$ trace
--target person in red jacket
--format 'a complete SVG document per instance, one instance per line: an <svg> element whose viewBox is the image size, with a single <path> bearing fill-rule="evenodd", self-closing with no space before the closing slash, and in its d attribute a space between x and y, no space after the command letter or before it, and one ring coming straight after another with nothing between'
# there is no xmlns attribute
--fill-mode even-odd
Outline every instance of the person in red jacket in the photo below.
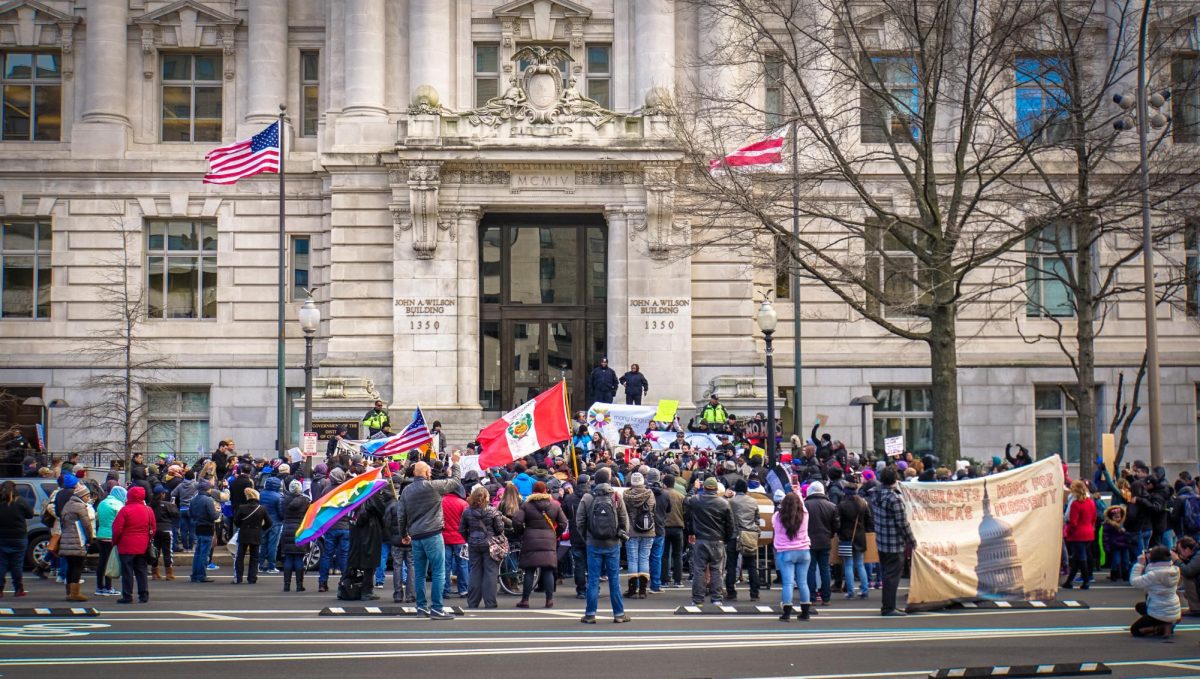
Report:
<svg viewBox="0 0 1200 679"><path fill-rule="evenodd" d="M457 589L459 597L466 598L468 590L469 568L469 558L467 552L466 541L459 530L462 515L468 506L464 487L459 483L453 492L447 494L442 497L444 524L442 534L445 547L445 581L443 598L449 598L452 594L451 575L457 575Z"/></svg>
<svg viewBox="0 0 1200 679"><path fill-rule="evenodd" d="M1086 484L1081 480L1076 480L1071 483L1066 525L1064 529L1064 535L1069 559L1070 569L1063 588L1071 590L1076 574L1081 571L1083 577L1081 589L1089 589L1092 576L1089 560L1089 546L1094 541L1097 512L1095 504L1089 495Z"/></svg>
<svg viewBox="0 0 1200 679"><path fill-rule="evenodd" d="M146 494L145 489L137 484L128 489L127 502L118 513L113 524L113 547L117 550L121 565L122 596L116 603L125 604L132 603L132 592L135 577L137 585L139 603L147 603L149 599L148 582L148 565L146 554L156 530L156 522L153 511L145 504Z"/></svg>

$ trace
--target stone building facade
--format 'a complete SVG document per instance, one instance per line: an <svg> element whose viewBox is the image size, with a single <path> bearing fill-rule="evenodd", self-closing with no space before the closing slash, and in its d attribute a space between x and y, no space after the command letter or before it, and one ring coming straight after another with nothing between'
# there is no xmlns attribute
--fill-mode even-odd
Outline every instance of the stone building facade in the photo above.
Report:
<svg viewBox="0 0 1200 679"><path fill-rule="evenodd" d="M155 446L188 455L230 437L243 449L263 454L274 446L278 179L267 174L226 187L201 184L208 150L259 131L287 105L287 372L291 440L296 438L304 351L296 312L308 286L322 309L314 419L322 424L357 420L378 394L399 422L418 404L461 445L486 421L558 379L568 379L573 407L586 406L585 375L602 355L620 372L637 362L649 378L651 399L679 398L685 414L715 391L739 414L764 409L763 345L752 320L755 298L774 278L768 268L712 250L690 252L688 215L676 206L672 178L683 162L661 104L687 84L682 57L713 41L691 9L672 0L86 0L16 0L0 3L0 53L9 59L4 84L30 88L27 121L5 122L0 179L3 258L31 271L28 285L5 288L0 323L0 388L68 403L53 415L49 446L61 451L86 446L86 423L70 421L71 410L96 397L83 386L102 366L85 350L89 336L109 325L112 307L98 292L123 256L149 301L138 330L145 352L165 359L154 380L168 388L146 406ZM880 433L902 431L919 438L928 417L926 351L858 319L814 284L804 284L802 421L826 413L836 437L860 447L858 395L875 393L885 404L866 414ZM1024 344L1011 322L975 323L960 348L964 454L988 458L1009 441L1070 441L1071 414L1048 395L1071 378L1056 347ZM1200 361L1194 318L1165 306L1161 321L1165 438L1169 461L1197 461ZM1104 328L1098 378L1108 399L1120 370L1131 374L1143 347L1135 303ZM782 304L775 363L785 417L795 405L790 305Z"/></svg>

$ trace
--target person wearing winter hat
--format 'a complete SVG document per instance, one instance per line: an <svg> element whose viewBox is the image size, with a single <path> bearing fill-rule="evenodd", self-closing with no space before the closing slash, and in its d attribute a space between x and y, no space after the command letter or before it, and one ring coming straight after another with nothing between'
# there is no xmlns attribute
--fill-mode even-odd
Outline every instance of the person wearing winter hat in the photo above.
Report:
<svg viewBox="0 0 1200 679"><path fill-rule="evenodd" d="M280 535L280 547L283 557L283 592L291 591L292 579L295 575L297 592L304 592L304 574L305 570L304 557L307 552L307 546L296 544L296 536L310 503L309 499L304 495L302 483L296 479L288 483L288 494L282 498L282 529Z"/></svg>
<svg viewBox="0 0 1200 679"><path fill-rule="evenodd" d="M207 565L210 559L216 526L221 521L221 513L212 495L212 485L207 479L201 479L197 485L197 492L190 502L189 511L195 533L195 546L191 577L191 582L214 582L207 575Z"/></svg>
<svg viewBox="0 0 1200 679"><path fill-rule="evenodd" d="M758 503L748 496L748 483L740 478L733 485L732 489L736 495L728 500L734 519L734 537L726 543L725 596L731 600L737 600L736 586L738 557L741 557L742 569L748 574L750 602L758 601L760 585L757 560L759 528L758 524L759 512ZM746 550L743 543L750 539L752 534L753 550Z"/></svg>
<svg viewBox="0 0 1200 679"><path fill-rule="evenodd" d="M157 524L153 511L145 503L146 494L144 487L134 484L128 491L126 503L117 514L112 527L113 545L119 555L121 566L122 597L116 601L120 604L129 604L133 602L133 587L136 579L138 603L147 603L149 599L148 578L146 553L150 546Z"/></svg>
<svg viewBox="0 0 1200 679"><path fill-rule="evenodd" d="M260 503L260 493L252 488L245 488L244 493L245 501L238 507L231 522L239 537L235 561L235 572L232 584L242 584L244 572L247 582L252 585L257 583L260 547L263 541L264 532L270 529L272 525L270 517ZM249 557L248 573L245 559Z"/></svg>
<svg viewBox="0 0 1200 679"><path fill-rule="evenodd" d="M725 565L725 546L735 535L733 514L728 502L719 495L719 484L715 477L709 477L702 483L702 492L692 496L685 503L686 534L692 547L692 600L695 605L701 605L707 592L713 604L719 605L722 601L723 571Z"/></svg>
<svg viewBox="0 0 1200 679"><path fill-rule="evenodd" d="M172 543L174 526L179 519L179 509L169 498L169 491L165 485L159 484L154 487L154 494L150 504L156 523L156 530L153 536L153 542L158 551L158 558L151 560L150 564L152 568L151 575L153 580L158 580L164 577L169 580L174 580ZM164 574L160 575L160 560Z"/></svg>
<svg viewBox="0 0 1200 679"><path fill-rule="evenodd" d="M626 543L626 556L629 574L628 591L624 594L628 598L645 598L650 579L650 556L656 532L655 510L656 506L655 496L651 490L646 488L644 476L637 471L630 475L630 488L622 493L622 498L630 523L629 539Z"/></svg>
<svg viewBox="0 0 1200 679"><path fill-rule="evenodd" d="M89 600L80 591L85 558L88 552L88 545L94 538L95 530L89 506L90 494L86 486L77 484L70 490L63 489L57 493L56 497L65 496L62 509L57 510L56 515L61 518L57 524L60 528L60 540L57 555L67 561L67 567L64 580L66 587L68 601L80 602Z"/></svg>
<svg viewBox="0 0 1200 679"><path fill-rule="evenodd" d="M830 567L830 554L832 546L832 538L840 528L840 518L837 506L826 497L824 484L819 481L814 481L809 486L804 502L807 515L811 557L808 572L808 589L815 596L818 591L818 575L820 576L819 591L822 606L830 605L832 594L832 583Z"/></svg>
<svg viewBox="0 0 1200 679"><path fill-rule="evenodd" d="M95 596L115 596L119 594L113 587L112 579L105 574L106 568L112 548L112 526L117 514L124 505L126 500L126 488L119 486L114 486L103 500L96 506L96 540L99 552L97 562Z"/></svg>
<svg viewBox="0 0 1200 679"><path fill-rule="evenodd" d="M340 573L345 573L350 547L350 522L349 515L344 515L324 535L323 549L321 553L318 575L318 592L327 592L330 568L336 568ZM329 472L329 482L330 486L326 493L340 485L346 480L346 475L342 467L334 467Z"/></svg>
<svg viewBox="0 0 1200 679"><path fill-rule="evenodd" d="M277 563L278 549L283 527L283 505L284 469L287 465L280 465L278 474L269 477L265 480L263 489L260 495L259 502L271 520L271 525L264 533L260 558L259 572L278 575Z"/></svg>

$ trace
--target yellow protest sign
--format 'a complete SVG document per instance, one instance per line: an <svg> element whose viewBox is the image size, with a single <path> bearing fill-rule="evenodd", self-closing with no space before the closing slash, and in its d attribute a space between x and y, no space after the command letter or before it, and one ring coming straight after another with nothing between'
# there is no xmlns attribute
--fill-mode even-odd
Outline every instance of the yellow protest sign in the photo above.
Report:
<svg viewBox="0 0 1200 679"><path fill-rule="evenodd" d="M661 400L658 404L653 420L659 422L672 422L675 416L679 405L679 400Z"/></svg>

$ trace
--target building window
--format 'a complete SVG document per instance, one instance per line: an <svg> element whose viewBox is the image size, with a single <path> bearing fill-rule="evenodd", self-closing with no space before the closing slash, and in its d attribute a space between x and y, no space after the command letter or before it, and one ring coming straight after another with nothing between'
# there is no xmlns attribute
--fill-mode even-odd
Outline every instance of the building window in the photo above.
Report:
<svg viewBox="0 0 1200 679"><path fill-rule="evenodd" d="M917 66L914 58L906 56L868 56L863 57L861 69L864 85L860 94L861 117L860 136L862 143L887 143L890 139L903 141L910 136L914 138L919 134L916 119L919 99Z"/></svg>
<svg viewBox="0 0 1200 679"><path fill-rule="evenodd" d="M52 282L51 254L52 246L52 230L49 222L18 221L4 221L0 227L0 304L0 318L45 319L51 317L50 294Z"/></svg>
<svg viewBox="0 0 1200 679"><path fill-rule="evenodd" d="M607 109L611 108L611 44L587 44L586 49L585 79L587 91L582 94L594 100L601 106Z"/></svg>
<svg viewBox="0 0 1200 679"><path fill-rule="evenodd" d="M1073 406L1067 398L1061 387L1055 385L1035 387L1036 448L1034 452L1039 458L1057 454L1069 463L1078 463L1080 458L1079 421Z"/></svg>
<svg viewBox="0 0 1200 679"><path fill-rule="evenodd" d="M1195 317L1200 315L1200 217L1187 221L1185 235L1185 243L1186 299L1187 316Z"/></svg>
<svg viewBox="0 0 1200 679"><path fill-rule="evenodd" d="M475 44L474 49L474 65L475 107L481 107L489 100L498 96L500 83L499 48L498 44Z"/></svg>
<svg viewBox="0 0 1200 679"><path fill-rule="evenodd" d="M1074 315L1074 305L1072 285L1076 255L1073 230L1066 223L1056 223L1045 226L1026 239L1026 273L1027 303L1026 313L1028 317L1070 317Z"/></svg>
<svg viewBox="0 0 1200 679"><path fill-rule="evenodd" d="M61 134L61 105L62 83L59 53L0 52L0 125L3 141L59 141Z"/></svg>
<svg viewBox="0 0 1200 679"><path fill-rule="evenodd" d="M162 142L213 142L221 140L222 113L222 89L223 57L219 54L191 54L163 53L162 58Z"/></svg>
<svg viewBox="0 0 1200 679"><path fill-rule="evenodd" d="M319 51L302 51L300 55L301 69L301 136L308 137L317 137L317 128L319 117Z"/></svg>
<svg viewBox="0 0 1200 679"><path fill-rule="evenodd" d="M1055 142L1067 138L1070 130L1070 121L1067 114L1068 101L1064 85L1064 67L1059 59L1050 57L1023 57L1015 59L1015 71L1016 133L1020 138L1028 141Z"/></svg>
<svg viewBox="0 0 1200 679"><path fill-rule="evenodd" d="M781 56L777 54L768 54L764 62L765 95L764 104L765 121L767 129L774 130L778 128L783 124L784 103L784 93L783 88L785 69L784 62Z"/></svg>
<svg viewBox="0 0 1200 679"><path fill-rule="evenodd" d="M199 452L207 447L209 439L209 418L210 400L209 389L202 387L188 387L175 389L146 389L148 438L148 452L152 455L167 453L179 457Z"/></svg>
<svg viewBox="0 0 1200 679"><path fill-rule="evenodd" d="M933 449L932 388L925 386L893 386L889 387L873 387L873 394L879 403L873 407L874 439L874 450L884 451L884 439L903 435L905 451L917 454L930 453Z"/></svg>
<svg viewBox="0 0 1200 679"><path fill-rule="evenodd" d="M152 318L181 319L210 319L216 316L217 258L217 224L210 220L155 220L148 223L147 262L148 315Z"/></svg>
<svg viewBox="0 0 1200 679"><path fill-rule="evenodd" d="M288 439L290 447L300 447L300 436L303 430L303 400L305 392L304 388L292 388L290 387L286 389L285 397L289 415ZM295 405L299 402L299 406Z"/></svg>
<svg viewBox="0 0 1200 679"><path fill-rule="evenodd" d="M880 309L884 315L894 318L912 317L916 305L930 302L929 288L930 284L928 271L923 270L915 253L926 249L927 245L916 229L892 222L890 226L868 225L865 230L867 245L866 265L870 271L874 271L881 295L878 299L868 300L870 306Z"/></svg>
<svg viewBox="0 0 1200 679"><path fill-rule="evenodd" d="M778 300L790 299L792 279L792 257L788 238L777 234L774 238L775 296Z"/></svg>
<svg viewBox="0 0 1200 679"><path fill-rule="evenodd" d="M310 283L311 257L310 252L311 236L293 236L291 240L292 288L292 300L297 301L305 300L309 296L305 289L311 287Z"/></svg>
<svg viewBox="0 0 1200 679"><path fill-rule="evenodd" d="M1194 143L1200 141L1200 56L1177 57L1172 64L1172 93L1171 104L1173 141L1181 143Z"/></svg>

